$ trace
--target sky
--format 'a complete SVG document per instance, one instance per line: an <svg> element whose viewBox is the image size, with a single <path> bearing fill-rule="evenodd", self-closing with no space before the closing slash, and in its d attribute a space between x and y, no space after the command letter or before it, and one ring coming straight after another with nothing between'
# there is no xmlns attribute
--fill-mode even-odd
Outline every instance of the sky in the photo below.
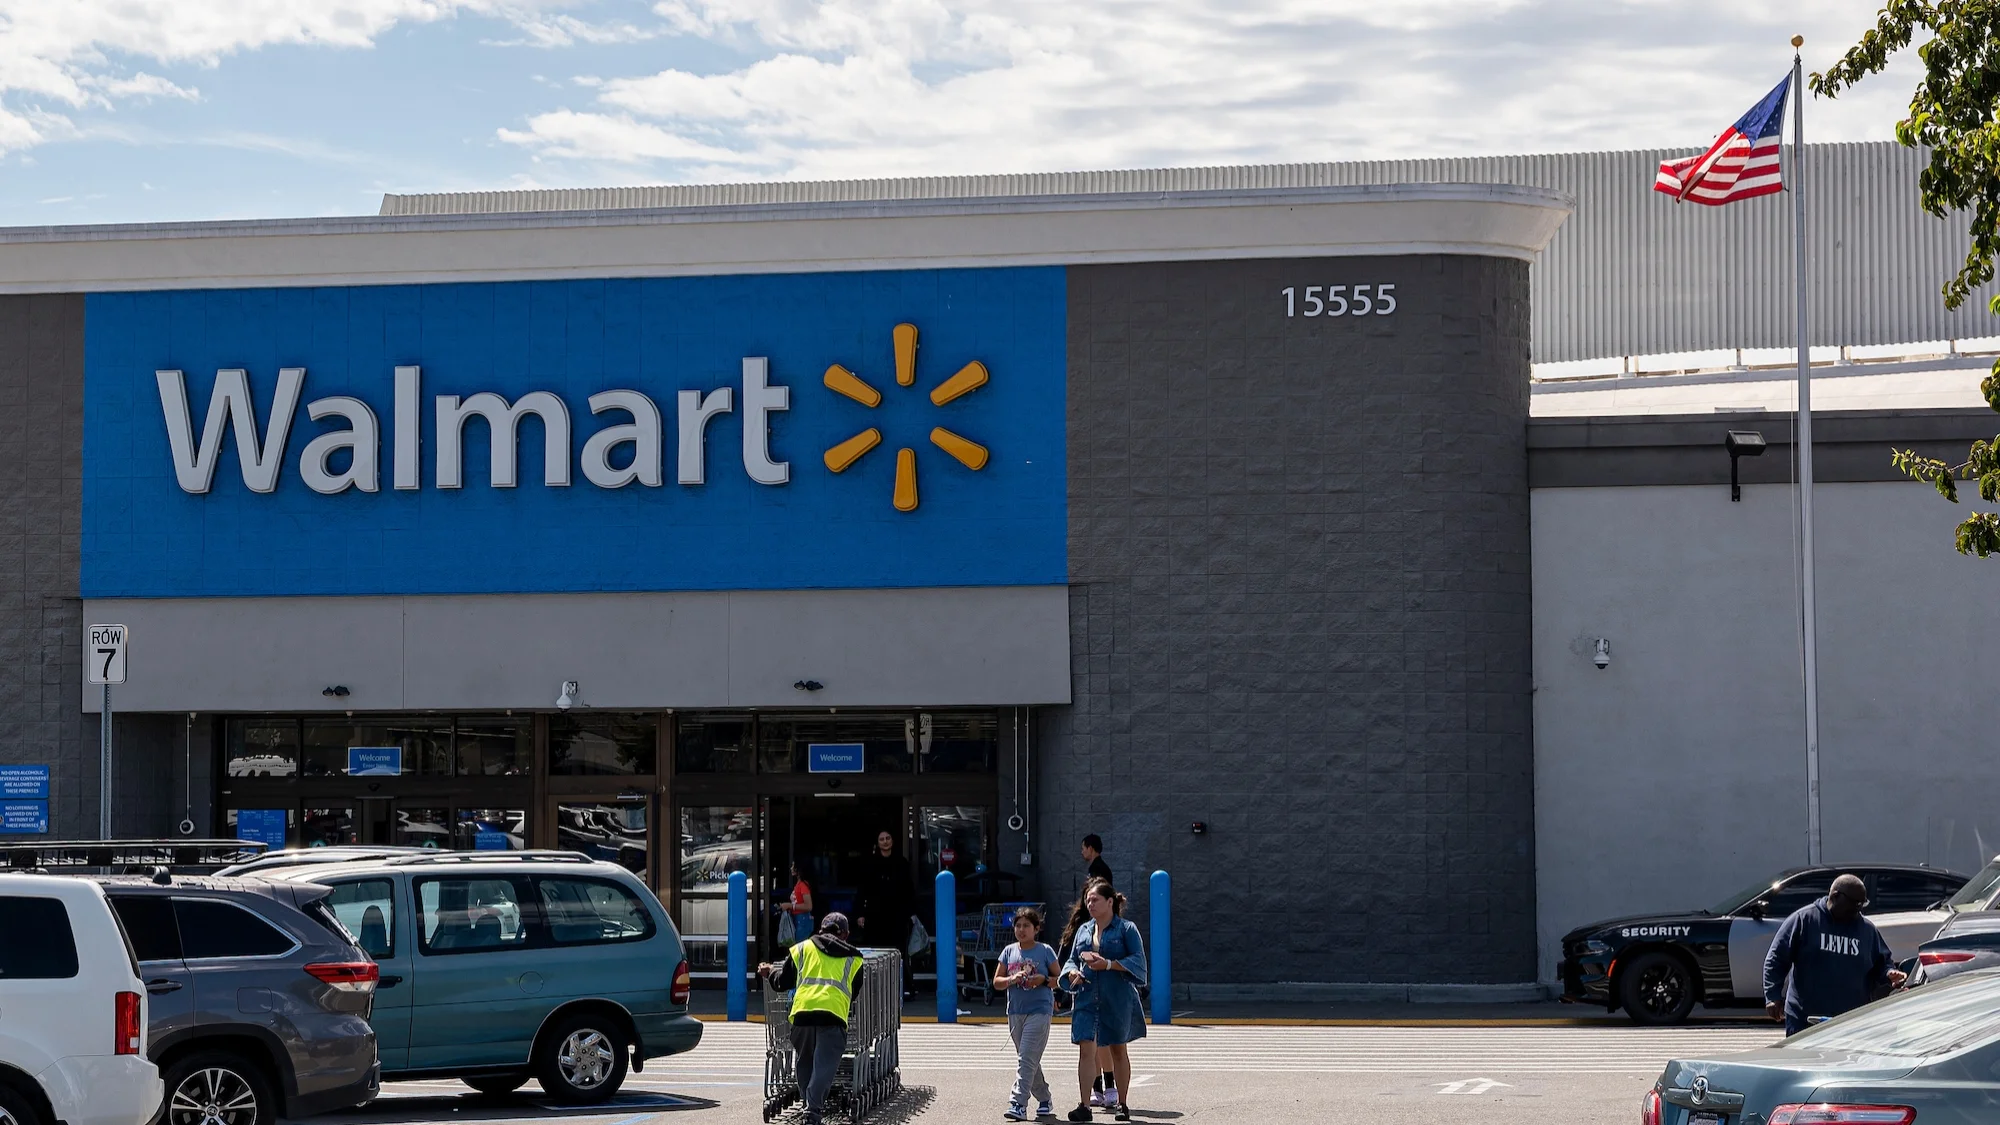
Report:
<svg viewBox="0 0 2000 1125"><path fill-rule="evenodd" d="M934 175L1701 146L1748 109L1790 66L1789 36L1804 34L1807 70L1825 67L1875 19L1875 0L0 0L0 227L375 213L382 193ZM1912 58L1837 100L1808 103L1808 141L1891 140L1917 75Z"/></svg>

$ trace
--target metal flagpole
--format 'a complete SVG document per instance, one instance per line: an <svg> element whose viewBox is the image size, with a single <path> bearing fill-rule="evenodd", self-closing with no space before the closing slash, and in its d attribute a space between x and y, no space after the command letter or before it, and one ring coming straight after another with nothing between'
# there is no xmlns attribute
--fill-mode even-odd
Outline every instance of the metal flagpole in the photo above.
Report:
<svg viewBox="0 0 2000 1125"><path fill-rule="evenodd" d="M1815 612L1815 564L1813 510L1813 449L1809 356L1805 208L1803 189L1803 111L1802 36L1792 37L1795 53L1791 84L1794 107L1793 146L1793 179L1797 322L1797 406L1798 508L1801 538L1801 566L1800 579L1807 774L1807 863L1821 863L1822 837L1820 794L1820 761Z"/></svg>

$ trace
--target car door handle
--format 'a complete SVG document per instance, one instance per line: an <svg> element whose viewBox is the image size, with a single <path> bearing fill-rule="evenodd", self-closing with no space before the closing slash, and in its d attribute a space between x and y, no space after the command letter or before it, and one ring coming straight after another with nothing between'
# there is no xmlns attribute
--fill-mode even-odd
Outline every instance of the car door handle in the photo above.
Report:
<svg viewBox="0 0 2000 1125"><path fill-rule="evenodd" d="M399 975L381 975L378 980L378 988L386 988L393 987L402 982L403 977Z"/></svg>
<svg viewBox="0 0 2000 1125"><path fill-rule="evenodd" d="M149 994L162 994L179 990L184 986L182 982L164 978L147 981L145 986Z"/></svg>

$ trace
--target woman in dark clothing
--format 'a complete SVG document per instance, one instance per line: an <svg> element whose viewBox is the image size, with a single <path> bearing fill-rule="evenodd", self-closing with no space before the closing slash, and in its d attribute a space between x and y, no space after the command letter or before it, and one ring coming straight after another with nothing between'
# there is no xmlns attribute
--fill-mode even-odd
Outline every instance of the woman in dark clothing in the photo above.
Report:
<svg viewBox="0 0 2000 1125"><path fill-rule="evenodd" d="M914 908L914 894L909 864L895 851L895 837L885 829L878 834L875 852L869 856L861 877L855 913L856 922L865 946L903 951L904 995L911 996L910 979L911 968L908 947L911 932L910 923Z"/></svg>

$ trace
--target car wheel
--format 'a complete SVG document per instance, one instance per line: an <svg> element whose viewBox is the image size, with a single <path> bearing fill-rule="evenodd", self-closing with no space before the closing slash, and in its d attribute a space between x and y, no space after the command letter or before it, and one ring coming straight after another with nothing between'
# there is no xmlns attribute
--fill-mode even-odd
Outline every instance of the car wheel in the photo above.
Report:
<svg viewBox="0 0 2000 1125"><path fill-rule="evenodd" d="M44 1125L43 1117L30 1100L20 1092L4 1084L0 1084L0 1125Z"/></svg>
<svg viewBox="0 0 2000 1125"><path fill-rule="evenodd" d="M462 1079L464 1084L483 1095L498 1096L512 1093L526 1083L529 1075L517 1074L475 1077Z"/></svg>
<svg viewBox="0 0 2000 1125"><path fill-rule="evenodd" d="M1622 969L1619 986L1620 1000L1629 1017L1636 1023L1647 1026L1678 1024L1686 1020L1695 1003L1695 981L1686 964L1669 953L1655 951L1639 955Z"/></svg>
<svg viewBox="0 0 2000 1125"><path fill-rule="evenodd" d="M163 1125L275 1125L277 1114L276 1098L262 1069L240 1055L222 1050L190 1054L166 1068L163 1078L167 1093Z"/></svg>
<svg viewBox="0 0 2000 1125"><path fill-rule="evenodd" d="M537 1078L545 1092L561 1104L597 1104L611 1098L621 1086L627 1071L626 1041L616 1022L601 1015L585 1014L564 1019L545 1040L536 1061Z"/></svg>

